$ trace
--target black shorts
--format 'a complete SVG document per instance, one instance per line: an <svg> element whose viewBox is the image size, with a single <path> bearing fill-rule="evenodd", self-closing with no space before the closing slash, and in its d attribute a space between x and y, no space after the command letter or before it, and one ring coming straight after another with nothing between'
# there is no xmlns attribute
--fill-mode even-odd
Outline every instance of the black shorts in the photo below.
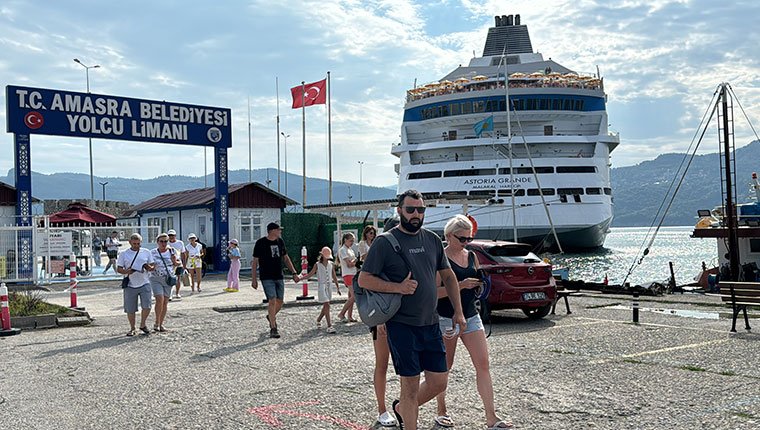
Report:
<svg viewBox="0 0 760 430"><path fill-rule="evenodd" d="M442 335L438 324L423 326L413 326L388 320L386 327L389 346L395 371L399 376L408 377L418 376L423 371L427 371L443 373L448 371L446 360L446 355Z"/></svg>
<svg viewBox="0 0 760 430"><path fill-rule="evenodd" d="M118 251L112 251L108 250L107 253L108 258L112 259L116 259L118 254Z"/></svg>

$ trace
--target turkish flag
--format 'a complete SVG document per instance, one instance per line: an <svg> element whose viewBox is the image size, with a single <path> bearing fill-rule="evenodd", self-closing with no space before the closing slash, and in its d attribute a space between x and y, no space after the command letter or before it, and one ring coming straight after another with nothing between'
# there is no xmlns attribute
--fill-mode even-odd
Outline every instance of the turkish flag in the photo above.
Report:
<svg viewBox="0 0 760 430"><path fill-rule="evenodd" d="M309 106L317 104L326 104L327 95L326 84L326 79L312 83L309 83L302 86L301 85L291 88L291 92L293 100L292 104L292 108L299 108L303 106Z"/></svg>

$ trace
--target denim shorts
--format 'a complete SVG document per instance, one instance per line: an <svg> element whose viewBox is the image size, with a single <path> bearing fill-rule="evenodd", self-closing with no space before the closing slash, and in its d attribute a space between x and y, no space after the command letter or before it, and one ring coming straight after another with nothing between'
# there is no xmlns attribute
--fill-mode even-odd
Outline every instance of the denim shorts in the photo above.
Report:
<svg viewBox="0 0 760 430"><path fill-rule="evenodd" d="M159 296L171 297L171 291L174 285L170 285L166 284L166 276L161 276L159 277L155 276L151 276L150 281L150 286L152 290L154 296Z"/></svg>
<svg viewBox="0 0 760 430"><path fill-rule="evenodd" d="M136 313L138 309L138 298L142 309L151 309L151 303L152 293L150 284L148 283L136 288L128 287L123 289L124 305L124 312L129 314Z"/></svg>
<svg viewBox="0 0 760 430"><path fill-rule="evenodd" d="M465 328L460 327L460 331L459 334L466 334L474 332L481 330L484 330L484 326L479 314L475 314L475 315L471 317L466 319L467 324ZM454 321L450 318L439 316L439 324L440 330L442 334L446 332L446 330L451 329L453 322Z"/></svg>
<svg viewBox="0 0 760 430"><path fill-rule="evenodd" d="M284 300L284 279L272 280L268 279L266 280L261 280L265 295L268 301L274 298L281 300Z"/></svg>
<svg viewBox="0 0 760 430"><path fill-rule="evenodd" d="M445 350L441 332L437 324L425 326L414 326L392 321L387 321L386 326L388 342L395 371L399 376L406 377L418 376L423 371L427 371L443 373L448 371Z"/></svg>

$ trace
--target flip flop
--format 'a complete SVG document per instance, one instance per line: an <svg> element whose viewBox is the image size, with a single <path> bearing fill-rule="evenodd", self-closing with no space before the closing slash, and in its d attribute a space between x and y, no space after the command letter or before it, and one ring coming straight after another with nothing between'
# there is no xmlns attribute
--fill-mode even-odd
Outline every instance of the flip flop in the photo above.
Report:
<svg viewBox="0 0 760 430"><path fill-rule="evenodd" d="M129 331L128 331L126 335L126 336L131 337L135 336L136 335L136 331L133 329Z"/></svg>
<svg viewBox="0 0 760 430"><path fill-rule="evenodd" d="M434 420L437 425L441 427L450 428L455 426L454 422L453 421L450 416L446 415L441 415L436 417L435 416Z"/></svg>
<svg viewBox="0 0 760 430"><path fill-rule="evenodd" d="M494 430L509 429L513 429L515 428L513 424L511 422L507 422L503 420L499 420L491 426L486 426L487 430Z"/></svg>
<svg viewBox="0 0 760 430"><path fill-rule="evenodd" d="M397 405L401 402L397 399L393 401L392 406L392 410L396 418L399 429L404 430L405 428L402 417L401 416L396 409Z"/></svg>

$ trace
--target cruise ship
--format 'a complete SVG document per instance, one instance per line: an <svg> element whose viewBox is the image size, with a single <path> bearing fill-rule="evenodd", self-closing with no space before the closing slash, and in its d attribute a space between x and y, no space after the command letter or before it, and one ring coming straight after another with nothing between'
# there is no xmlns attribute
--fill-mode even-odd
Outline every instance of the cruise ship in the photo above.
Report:
<svg viewBox="0 0 760 430"><path fill-rule="evenodd" d="M619 143L619 135L609 132L603 79L598 73L578 73L533 50L527 26L520 23L520 15L495 16L495 26L489 29L482 56L472 58L468 65L458 67L439 81L417 86L407 91L400 143L393 146L392 153L398 157L399 190L418 189L431 206L426 215L426 227L440 232L448 219L456 213L468 213L478 222L477 237L524 242L556 248L555 236L563 249L590 249L602 246L613 218L613 198L610 182L610 155ZM507 111L507 98L512 108Z"/></svg>

